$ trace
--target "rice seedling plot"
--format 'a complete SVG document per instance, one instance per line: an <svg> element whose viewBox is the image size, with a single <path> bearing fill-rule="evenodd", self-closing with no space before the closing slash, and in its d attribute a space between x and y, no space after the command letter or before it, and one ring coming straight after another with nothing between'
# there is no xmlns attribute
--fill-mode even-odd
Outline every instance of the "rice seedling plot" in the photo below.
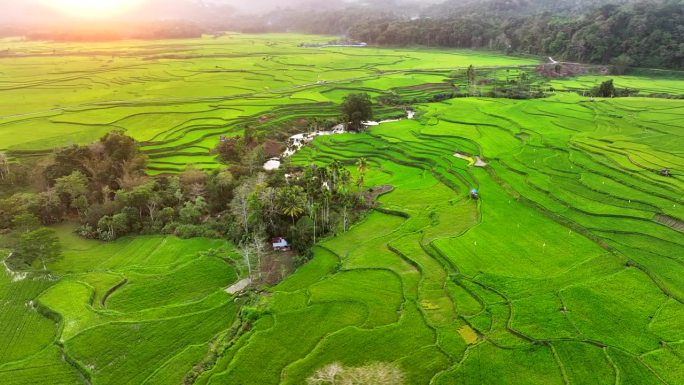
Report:
<svg viewBox="0 0 684 385"><path fill-rule="evenodd" d="M368 186L391 184L395 189L380 198L382 212L375 211L349 231L319 244L312 262L271 290L269 322L259 323L215 368L202 376L202 384L252 384L242 373L264 371L258 383L301 384L318 369L336 361L349 368L376 361L398 363L411 384L478 384L491 383L586 384L679 383L684 375L681 342L684 337L684 236L677 224L684 222L684 168L681 126L683 102L643 98L590 100L575 94L564 94L545 99L522 101L469 98L421 106L421 118L378 126L365 133L318 138L291 159L301 165L314 161L340 160L355 172L354 160L365 156L372 166L366 178ZM344 318L313 325L309 322L322 304L350 307ZM305 334L308 338L286 342L290 350L271 355L275 340ZM480 167L457 153L478 156L488 165ZM353 305L365 310L358 319L351 318ZM657 172L669 167L673 177L662 177ZM471 199L470 189L478 189L480 200ZM254 361L259 353L270 359Z"/></svg>
<svg viewBox="0 0 684 385"><path fill-rule="evenodd" d="M378 96L390 90L400 90L403 96L432 95L452 86L447 81L451 70L475 63L482 66L513 66L534 64L534 60L465 51L365 49L343 48L315 49L297 47L302 42L325 41L325 37L294 35L234 35L212 38L172 41L105 43L100 44L3 42L13 57L0 63L0 92L0 150L8 150L13 154L29 155L76 143L89 143L112 129L122 129L141 142L150 159L150 174L181 172L189 163L204 169L216 168L217 162L210 152L223 135L239 135L248 123L262 130L271 130L284 122L309 117L338 116L336 104L348 93L362 91ZM418 89L422 84L442 85L436 88Z"/></svg>
<svg viewBox="0 0 684 385"><path fill-rule="evenodd" d="M210 353L209 345L213 339L233 326L238 306L224 290L238 279L232 259L234 254L230 245L222 241L203 239L182 240L172 237L153 236L122 239L109 244L81 240L71 233L68 227L59 228L64 247L65 258L51 266L51 277L22 276L3 271L0 277L0 295L3 299L0 325L0 384L132 384L151 383L164 384L181 383L195 364L202 361ZM215 256L201 254L208 249L222 250Z"/></svg>

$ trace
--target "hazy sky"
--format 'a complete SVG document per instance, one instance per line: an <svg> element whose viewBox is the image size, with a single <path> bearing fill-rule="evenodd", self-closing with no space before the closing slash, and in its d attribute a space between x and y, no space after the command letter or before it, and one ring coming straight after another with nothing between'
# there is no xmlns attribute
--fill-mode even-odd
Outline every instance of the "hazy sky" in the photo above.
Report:
<svg viewBox="0 0 684 385"><path fill-rule="evenodd" d="M302 3L306 3L312 6L328 6L334 3L372 3L379 0L0 0L0 27L4 25L31 23L37 24L63 20L77 19L90 20L123 18L129 20L190 18L202 14L222 14L230 12L227 8L218 12L214 9L208 11L206 5L222 5L229 6L238 11L255 13L296 6ZM430 3L440 2L444 0L384 0L382 1L413 2L423 5Z"/></svg>
<svg viewBox="0 0 684 385"><path fill-rule="evenodd" d="M47 19L61 18L61 16L80 19L105 19L123 15L136 14L136 16L163 17L176 14L181 15L185 12L195 9L201 9L203 3L229 4L247 4L258 3L263 0L238 1L234 0L105 0L0 0L0 22L7 24L19 24L23 22L43 21Z"/></svg>
<svg viewBox="0 0 684 385"><path fill-rule="evenodd" d="M55 8L64 8L99 9L116 9L134 4L154 3L161 4L168 6L180 6L210 4L223 4L232 6L238 9L247 10L268 10L280 7L285 7L295 5L306 0L197 0L166 0L162 1L152 0L0 0L0 6L3 12L8 9L13 10L21 9L22 10L33 8L37 5L50 5ZM320 0L324 2L327 0Z"/></svg>

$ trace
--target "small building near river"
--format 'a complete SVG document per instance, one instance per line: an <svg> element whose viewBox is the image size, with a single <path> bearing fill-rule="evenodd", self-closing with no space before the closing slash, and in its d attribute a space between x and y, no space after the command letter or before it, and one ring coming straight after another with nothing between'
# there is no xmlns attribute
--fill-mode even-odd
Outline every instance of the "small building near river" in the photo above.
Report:
<svg viewBox="0 0 684 385"><path fill-rule="evenodd" d="M290 250L290 246L286 239L282 237L277 237L272 239L272 244L274 252L275 251L285 252Z"/></svg>

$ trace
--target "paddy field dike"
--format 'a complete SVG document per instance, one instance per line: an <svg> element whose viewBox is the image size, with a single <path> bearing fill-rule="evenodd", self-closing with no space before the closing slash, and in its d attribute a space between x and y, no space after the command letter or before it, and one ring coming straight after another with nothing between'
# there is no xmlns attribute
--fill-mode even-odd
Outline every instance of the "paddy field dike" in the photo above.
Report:
<svg viewBox="0 0 684 385"><path fill-rule="evenodd" d="M66 226L57 227L64 246L64 258L50 266L50 276L0 272L0 384L201 384L206 385L303 384L316 370L336 361L352 368L376 362L394 363L404 372L407 384L471 385L480 384L684 384L684 100L650 97L655 94L684 95L684 77L613 76L616 86L641 89L638 97L588 99L577 93L609 78L591 75L547 82L555 89L544 98L524 100L470 97L426 103L459 84L453 74L472 64L492 78L532 69L539 61L484 52L425 49L297 48L297 44L326 38L297 35L230 35L194 40L73 44L3 41L13 56L0 59L0 149L19 159L48 154L57 146L90 142L118 127L139 140L150 161L149 174L182 172L190 163L207 170L221 166L210 152L222 135L240 135L248 123L268 134L297 119L337 117L341 99L351 92L367 92L376 100L389 94L412 100L416 118L376 125L363 133L320 136L289 159L293 165L328 164L336 159L357 175L356 161L364 156L369 164L364 189L390 185L377 207L349 230L316 244L313 259L276 286L264 289L258 304L264 312L249 330L237 329L242 301L224 290L244 276L235 247L221 240L141 236L105 243L80 239ZM404 108L376 107L378 118L399 116ZM658 174L667 167L672 176Z"/></svg>

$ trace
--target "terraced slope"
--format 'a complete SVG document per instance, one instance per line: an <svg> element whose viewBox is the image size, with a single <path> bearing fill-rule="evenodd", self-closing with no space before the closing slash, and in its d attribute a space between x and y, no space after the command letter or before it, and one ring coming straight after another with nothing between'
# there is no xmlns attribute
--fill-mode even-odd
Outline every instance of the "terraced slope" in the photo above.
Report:
<svg viewBox="0 0 684 385"><path fill-rule="evenodd" d="M112 129L123 129L144 144L144 150L150 155L150 173L183 171L189 162L205 169L219 166L209 151L218 143L220 135L238 135L248 123L266 131L279 122L310 117L338 116L334 103L352 91L366 91L375 95L392 88L406 88L429 83L438 85L434 90L404 90L409 94L423 95L447 87L443 83L453 67L464 67L475 61L482 66L531 65L536 61L492 54L463 51L363 49L349 48L310 49L297 47L301 42L324 41L328 38L297 35L236 35L217 38L148 42L131 42L96 44L51 44L2 42L11 54L0 62L0 150L9 150L18 155L30 155L73 143L90 143Z"/></svg>
<svg viewBox="0 0 684 385"><path fill-rule="evenodd" d="M322 242L315 250L315 259L273 290L268 302L272 314L260 320L252 332L239 340L212 371L200 378L199 384L302 384L315 370L335 361L353 367L376 361L395 362L406 372L408 384L675 384L684 382L684 235L680 226L684 221L684 133L684 102L643 99L590 100L567 94L544 100L525 101L465 99L424 106L420 119L381 125L364 134L322 137L293 158L296 163L340 161L352 166L358 157L367 157L372 165L367 186L391 184L395 190L381 197L382 208L343 235ZM473 167L470 161L453 156L456 152L484 158L487 167ZM656 171L666 166L673 171L673 178L660 177ZM471 200L469 191L477 187L482 200Z"/></svg>
<svg viewBox="0 0 684 385"><path fill-rule="evenodd" d="M1 47L8 52L0 62L0 149L16 156L27 156L49 152L58 147L76 143L90 143L112 129L123 129L142 143L149 158L150 174L183 171L189 163L205 169L220 167L210 150L218 143L220 136L240 135L247 124L263 132L282 130L284 124L305 118L337 117L339 100L351 92L366 92L373 96L399 95L405 100L425 100L435 95L454 92L454 81L449 76L472 64L478 68L479 79L516 79L521 68L531 69L538 60L510 57L492 53L457 50L416 49L336 48L315 49L297 47L302 42L327 41L327 37L296 35L248 35L231 34L217 38L143 42L75 43L0 42ZM617 86L640 88L643 94L681 94L681 79L625 76L616 78ZM593 87L603 78L587 76L568 80L554 80L551 85L558 90L573 90ZM400 111L380 107L376 112L381 117L396 115Z"/></svg>
<svg viewBox="0 0 684 385"><path fill-rule="evenodd" d="M210 344L215 337L231 328L237 313L237 306L223 289L235 281L237 274L231 262L202 252L211 249L223 249L219 256L230 257L231 248L223 242L204 239L182 240L172 237L146 237L128 238L109 244L79 240L65 230L62 239L68 244L64 259L51 267L55 274L47 277L31 275L25 277L13 276L4 270L0 276L0 297L3 301L0 317L0 384L179 384L193 366L208 355Z"/></svg>

